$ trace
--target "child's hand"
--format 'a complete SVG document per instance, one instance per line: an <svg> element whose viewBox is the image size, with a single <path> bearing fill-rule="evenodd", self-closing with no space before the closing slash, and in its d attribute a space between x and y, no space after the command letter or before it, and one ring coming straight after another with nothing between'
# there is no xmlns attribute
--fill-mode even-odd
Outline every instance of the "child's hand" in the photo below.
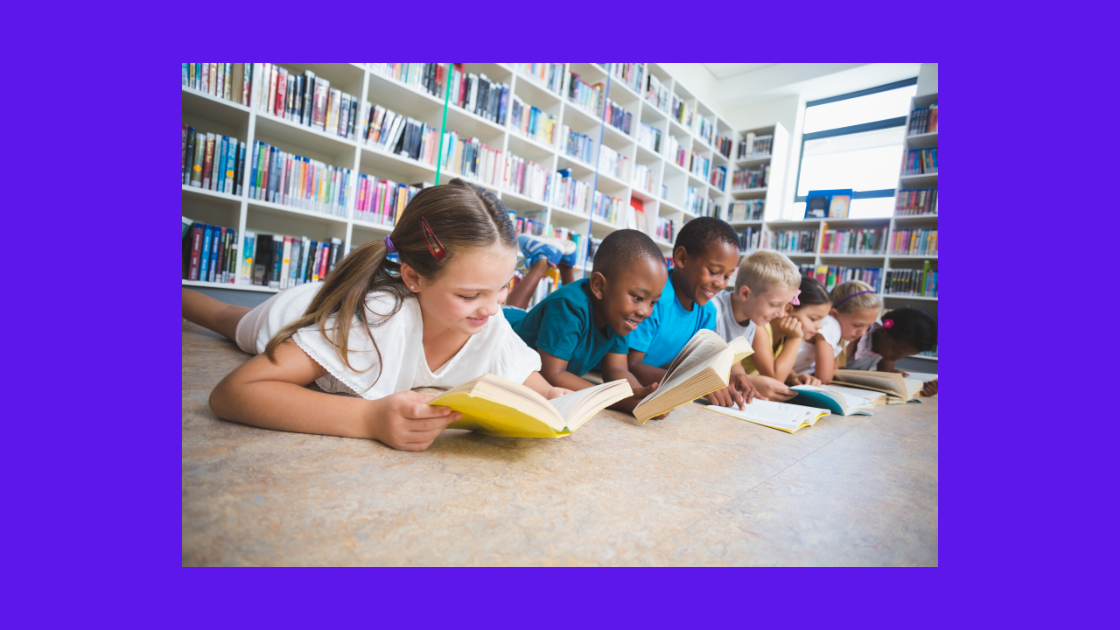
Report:
<svg viewBox="0 0 1120 630"><path fill-rule="evenodd" d="M452 422L461 419L462 414L452 411L446 407L427 405L435 396L425 395L410 391L403 391L373 402L370 421L372 437L395 449L413 451L422 451L429 447L436 437Z"/></svg>
<svg viewBox="0 0 1120 630"><path fill-rule="evenodd" d="M767 400L780 402L789 400L795 396L797 392L773 378L759 375L752 375L748 378L755 387L760 397Z"/></svg>
<svg viewBox="0 0 1120 630"><path fill-rule="evenodd" d="M547 400L551 400L568 394L573 393L572 390L560 387L551 387L547 392L545 396Z"/></svg>
<svg viewBox="0 0 1120 630"><path fill-rule="evenodd" d="M774 325L786 338L802 338L803 333L800 321L796 318L791 316L784 316L774 321Z"/></svg>
<svg viewBox="0 0 1120 630"><path fill-rule="evenodd" d="M822 381L814 376L809 374L801 374L794 377L797 383L801 385L807 385L818 386L822 385Z"/></svg>
<svg viewBox="0 0 1120 630"><path fill-rule="evenodd" d="M923 385L923 387L920 393L924 396L935 396L938 392L938 381L939 380L935 379L930 381L926 381Z"/></svg>
<svg viewBox="0 0 1120 630"><path fill-rule="evenodd" d="M633 394L632 399L638 402L642 401L647 396L657 389L659 383L655 382L647 386L633 390ZM651 419L658 420L666 418L670 412L662 414Z"/></svg>
<svg viewBox="0 0 1120 630"><path fill-rule="evenodd" d="M733 386L729 385L728 387L708 393L706 397L711 404L717 405L723 407L736 407L743 409L744 402L743 397Z"/></svg>

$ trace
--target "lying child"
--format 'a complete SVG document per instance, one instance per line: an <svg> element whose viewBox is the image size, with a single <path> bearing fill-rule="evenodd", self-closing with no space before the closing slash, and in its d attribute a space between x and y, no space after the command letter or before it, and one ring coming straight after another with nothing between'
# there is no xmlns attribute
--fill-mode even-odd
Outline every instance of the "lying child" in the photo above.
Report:
<svg viewBox="0 0 1120 630"><path fill-rule="evenodd" d="M881 323L875 322L860 339L848 349L847 369L868 370L907 374L895 368L895 361L931 349L937 344L937 325L933 317L923 311L906 307L884 313ZM921 393L927 397L937 393L937 379L925 383Z"/></svg>

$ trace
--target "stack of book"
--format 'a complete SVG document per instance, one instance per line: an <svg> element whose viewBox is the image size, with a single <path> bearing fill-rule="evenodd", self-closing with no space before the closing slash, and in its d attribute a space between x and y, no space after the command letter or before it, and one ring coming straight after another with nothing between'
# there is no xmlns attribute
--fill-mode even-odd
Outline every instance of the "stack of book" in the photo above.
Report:
<svg viewBox="0 0 1120 630"><path fill-rule="evenodd" d="M732 190L746 190L766 187L769 180L770 165L765 165L754 169L747 168L734 171L732 185Z"/></svg>
<svg viewBox="0 0 1120 630"><path fill-rule="evenodd" d="M281 290L310 282L320 281L326 278L343 256L341 239L335 238L320 242L303 237L259 234L246 231L241 256L242 282Z"/></svg>
<svg viewBox="0 0 1120 630"><path fill-rule="evenodd" d="M878 291L880 286L883 270L879 268L833 266L824 266L802 265L800 269L803 276L816 279L829 290L842 283L852 281L859 281L871 286L873 290Z"/></svg>
<svg viewBox="0 0 1120 630"><path fill-rule="evenodd" d="M610 73L613 81L621 82L635 92L640 93L644 82L645 72L645 64L641 63L613 63L609 64L601 64L609 67Z"/></svg>
<svg viewBox="0 0 1120 630"><path fill-rule="evenodd" d="M249 163L252 169L250 176L249 196L253 199L290 206L305 210L339 216L347 216L348 199L351 181L351 170L289 153L260 141L254 141L253 154Z"/></svg>
<svg viewBox="0 0 1120 630"><path fill-rule="evenodd" d="M697 134L705 143L711 145L715 137L716 127L713 121L709 119L702 114L696 112L694 119L693 132Z"/></svg>
<svg viewBox="0 0 1120 630"><path fill-rule="evenodd" d="M687 151L681 144L677 138L673 135L669 133L667 145L667 156L673 163L682 168L687 168Z"/></svg>
<svg viewBox="0 0 1120 630"><path fill-rule="evenodd" d="M938 229L917 229L915 230L896 230L892 236L891 255L927 255L936 256L938 252Z"/></svg>
<svg viewBox="0 0 1120 630"><path fill-rule="evenodd" d="M453 174L474 179L494 187L499 185L504 172L505 163L502 151L488 147L477 138L460 138L456 131L449 131L444 134L444 146L443 169Z"/></svg>
<svg viewBox="0 0 1120 630"><path fill-rule="evenodd" d="M607 99L605 120L612 126L629 135L631 130L632 115L612 100Z"/></svg>
<svg viewBox="0 0 1120 630"><path fill-rule="evenodd" d="M376 177L360 172L353 219L390 226L394 225L396 216L421 189L420 185L411 186L389 180L380 180Z"/></svg>
<svg viewBox="0 0 1120 630"><path fill-rule="evenodd" d="M938 165L937 148L910 150L903 168L903 175L911 175L932 173L936 173L938 169Z"/></svg>
<svg viewBox="0 0 1120 630"><path fill-rule="evenodd" d="M511 219L514 225L515 230L517 234L526 234L539 236L543 236L545 231L546 225L545 223L536 219L532 218L516 216L512 216Z"/></svg>
<svg viewBox="0 0 1120 630"><path fill-rule="evenodd" d="M773 134L759 136L750 131L744 139L740 142L736 159L740 160L760 158L768 156L772 153Z"/></svg>
<svg viewBox="0 0 1120 630"><path fill-rule="evenodd" d="M554 144L557 123L556 119L534 106L530 106L521 101L517 96L513 96L512 101L510 127L525 136L551 146Z"/></svg>
<svg viewBox="0 0 1120 630"><path fill-rule="evenodd" d="M740 234L740 248L742 252L752 252L760 248L762 243L762 228L749 227Z"/></svg>
<svg viewBox="0 0 1120 630"><path fill-rule="evenodd" d="M647 165L641 164L635 164L634 171L633 183L635 187L650 194L654 194L654 180L653 173Z"/></svg>
<svg viewBox="0 0 1120 630"><path fill-rule="evenodd" d="M817 230L788 230L769 233L766 248L785 253L815 253Z"/></svg>
<svg viewBox="0 0 1120 630"><path fill-rule="evenodd" d="M646 100L659 110L669 113L671 104L671 93L668 87L661 83L658 78L650 74L648 78L645 94Z"/></svg>
<svg viewBox="0 0 1120 630"><path fill-rule="evenodd" d="M252 64L238 63L183 63L182 68L182 86L203 92L211 96L248 106L250 92Z"/></svg>
<svg viewBox="0 0 1120 630"><path fill-rule="evenodd" d="M598 167L600 172L604 172L618 179L625 181L628 175L628 158L607 146L604 145L600 147L599 165Z"/></svg>
<svg viewBox="0 0 1120 630"><path fill-rule="evenodd" d="M763 217L765 200L748 200L746 201L735 201L730 204L726 220L729 222L760 221Z"/></svg>
<svg viewBox="0 0 1120 630"><path fill-rule="evenodd" d="M276 64L254 64L253 72L260 71L260 98L256 102L260 111L323 132L347 138L355 138L355 125L359 110L359 98L331 87L329 80L317 76L310 70L304 71L303 75L297 75Z"/></svg>
<svg viewBox="0 0 1120 630"><path fill-rule="evenodd" d="M638 139L638 143L655 152L659 152L661 143L661 131L658 129L642 121L639 121Z"/></svg>
<svg viewBox="0 0 1120 630"><path fill-rule="evenodd" d="M884 253L888 230L887 226L875 229L829 230L826 222L824 229L820 254L852 254L875 255Z"/></svg>
<svg viewBox="0 0 1120 630"><path fill-rule="evenodd" d="M723 135L722 132L717 131L717 134L714 139L713 145L718 152L728 158L730 158L733 143L731 138Z"/></svg>
<svg viewBox="0 0 1120 630"><path fill-rule="evenodd" d="M519 63L513 64L516 71L522 75L532 79L547 90L557 94L561 93L564 77L564 64L560 63Z"/></svg>
<svg viewBox="0 0 1120 630"><path fill-rule="evenodd" d="M714 216L715 207L714 202L703 195L695 188L691 186L686 186L686 192L685 211L698 216Z"/></svg>
<svg viewBox="0 0 1120 630"><path fill-rule="evenodd" d="M550 195L554 174L539 164L525 159L511 153L507 155L503 183L504 188L541 202L546 202Z"/></svg>
<svg viewBox="0 0 1120 630"><path fill-rule="evenodd" d="M654 229L654 237L663 241L671 243L674 242L676 230L673 220L658 216L655 220Z"/></svg>
<svg viewBox="0 0 1120 630"><path fill-rule="evenodd" d="M454 105L499 125L505 125L510 93L509 86L503 83L491 81L483 74L464 73L461 63L453 64L450 89L450 101Z"/></svg>
<svg viewBox="0 0 1120 630"><path fill-rule="evenodd" d="M575 179L570 169L560 169L554 179L553 193L549 202L562 208L582 213L588 213L591 200L589 184Z"/></svg>
<svg viewBox="0 0 1120 630"><path fill-rule="evenodd" d="M918 135L926 133L932 133L938 131L938 107L936 103L929 107L916 109L911 112L910 120L910 124L908 128L908 135Z"/></svg>
<svg viewBox="0 0 1120 630"><path fill-rule="evenodd" d="M717 166L712 170L709 182L714 186L721 191L726 191L726 182L727 168L724 166Z"/></svg>
<svg viewBox="0 0 1120 630"><path fill-rule="evenodd" d="M438 148L438 129L380 106L367 103L364 123L361 135L365 144L390 153L414 159L428 165L434 165Z"/></svg>
<svg viewBox="0 0 1120 630"><path fill-rule="evenodd" d="M192 222L183 236L182 261L182 280L221 283L234 283L236 279L238 255L237 229L209 225L198 222Z"/></svg>
<svg viewBox="0 0 1120 630"><path fill-rule="evenodd" d="M444 95L445 64L429 63L368 63L365 65L374 72L418 89L442 99Z"/></svg>
<svg viewBox="0 0 1120 630"><path fill-rule="evenodd" d="M693 117L693 109L683 100L674 93L672 99L671 115L678 123L687 128L691 128Z"/></svg>
<svg viewBox="0 0 1120 630"><path fill-rule="evenodd" d="M594 152L593 153L594 142L589 136L576 132L566 125L561 125L561 147L566 155L574 158L590 166L593 164Z"/></svg>
<svg viewBox="0 0 1120 630"><path fill-rule="evenodd" d="M896 269L887 271L885 293L896 295L904 295L928 297L938 297L938 271L931 268L930 262L926 261L923 269Z"/></svg>
<svg viewBox="0 0 1120 630"><path fill-rule="evenodd" d="M623 210L627 204L622 198L615 198L595 190L593 198L592 212L597 216L614 225L619 225L623 215Z"/></svg>
<svg viewBox="0 0 1120 630"><path fill-rule="evenodd" d="M708 177L711 161L710 159L691 150L689 158L689 171L701 179L706 181Z"/></svg>
<svg viewBox="0 0 1120 630"><path fill-rule="evenodd" d="M604 89L602 84L590 85L582 81L578 74L569 72L568 83L568 96L570 103L597 118L603 107Z"/></svg>
<svg viewBox="0 0 1120 630"><path fill-rule="evenodd" d="M931 189L899 190L896 200L895 216L912 216L937 215L937 188Z"/></svg>
<svg viewBox="0 0 1120 630"><path fill-rule="evenodd" d="M194 127L182 125L182 184L233 195L242 195L246 149L245 143L223 135L197 132Z"/></svg>

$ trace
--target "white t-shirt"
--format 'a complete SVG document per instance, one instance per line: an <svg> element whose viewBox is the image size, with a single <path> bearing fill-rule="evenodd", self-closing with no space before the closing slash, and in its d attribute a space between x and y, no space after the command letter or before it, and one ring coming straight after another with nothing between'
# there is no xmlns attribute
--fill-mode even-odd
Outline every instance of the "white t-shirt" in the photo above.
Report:
<svg viewBox="0 0 1120 630"><path fill-rule="evenodd" d="M472 336L458 353L434 371L429 369L422 345L423 319L418 301L411 297L402 298L399 312L386 320L371 314L392 312L396 299L386 291L367 294L364 316L372 323L368 326L354 314L348 341L349 367L342 361L330 339L335 320L334 315L326 322L328 337L324 337L317 326L303 328L293 335L294 342L329 373L315 382L326 392L356 395L371 400L419 387L450 388L490 373L520 384L541 367L540 355L525 344L501 314L501 310L488 320L482 331ZM301 318L323 283L308 283L281 292L246 315L242 323L256 328L255 351L262 354L271 337L289 323ZM381 364L367 332L371 332L381 356ZM251 335L252 329L241 331L239 326L238 339Z"/></svg>
<svg viewBox="0 0 1120 630"><path fill-rule="evenodd" d="M727 291L720 291L712 300L717 310L716 327L715 331L724 341L729 342L740 336L745 337L748 343L752 344L756 328L756 324L749 319L746 326L741 325L735 320L731 302L732 294Z"/></svg>
<svg viewBox="0 0 1120 630"><path fill-rule="evenodd" d="M816 343L802 342L800 346L793 368L795 374L811 374L815 372ZM841 328L839 322L829 314L822 321L821 327L817 334L823 337L833 347L834 357L838 356L843 349L841 341Z"/></svg>

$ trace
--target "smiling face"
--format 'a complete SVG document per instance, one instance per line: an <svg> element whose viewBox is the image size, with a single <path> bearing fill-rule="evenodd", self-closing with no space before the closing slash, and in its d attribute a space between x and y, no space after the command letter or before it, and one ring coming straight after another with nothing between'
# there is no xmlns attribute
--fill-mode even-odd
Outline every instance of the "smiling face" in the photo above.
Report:
<svg viewBox="0 0 1120 630"><path fill-rule="evenodd" d="M597 327L609 326L619 335L627 335L652 313L654 304L660 299L667 279L667 272L663 262L644 258L623 270L616 271L609 280L598 272L593 273L590 280L590 288Z"/></svg>
<svg viewBox="0 0 1120 630"><path fill-rule="evenodd" d="M763 292L752 292L749 286L745 285L739 289L739 300L744 314L758 326L764 326L772 320L785 314L787 306L793 298L797 291L797 287L793 287L781 285L771 287Z"/></svg>
<svg viewBox="0 0 1120 630"><path fill-rule="evenodd" d="M738 264L739 250L737 246L719 240L708 243L704 252L698 256L690 256L684 247L678 247L674 252L674 265L673 284L678 298L686 309L691 310L691 302L703 306L727 285L729 279Z"/></svg>
<svg viewBox="0 0 1120 630"><path fill-rule="evenodd" d="M407 286L416 286L415 292L423 313L425 328L432 324L440 329L448 329L469 336L479 333L490 318L497 313L505 299L516 262L516 250L496 245L491 249L475 249L462 252L450 261L443 273L433 280L422 278L409 265L402 265L402 278Z"/></svg>
<svg viewBox="0 0 1120 630"><path fill-rule="evenodd" d="M835 308L829 312L841 324L841 338L849 342L854 342L861 338L875 321L879 313L879 308L866 308L864 309L856 309L849 313L839 313Z"/></svg>
<svg viewBox="0 0 1120 630"><path fill-rule="evenodd" d="M813 338L821 328L824 318L829 315L831 303L822 303L813 305L804 305L792 311L791 315L801 322L803 334L803 339L807 341Z"/></svg>

